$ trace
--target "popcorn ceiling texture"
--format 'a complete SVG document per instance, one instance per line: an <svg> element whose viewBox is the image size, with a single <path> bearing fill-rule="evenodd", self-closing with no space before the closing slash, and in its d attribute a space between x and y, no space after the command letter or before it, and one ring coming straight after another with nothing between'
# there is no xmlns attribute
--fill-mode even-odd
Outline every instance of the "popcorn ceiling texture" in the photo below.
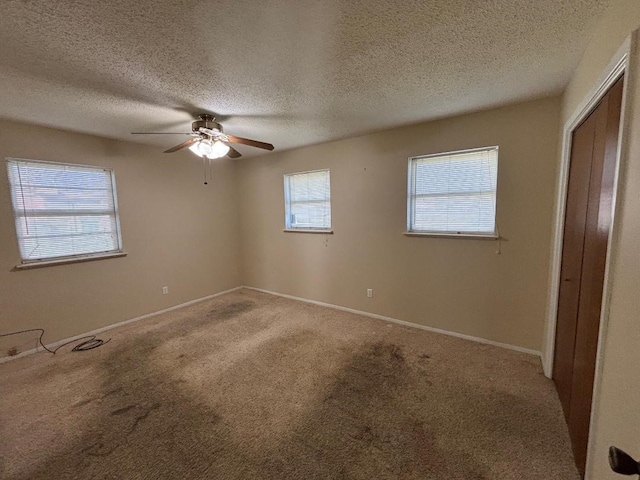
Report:
<svg viewBox="0 0 640 480"><path fill-rule="evenodd" d="M167 147L177 143L175 137L131 137L130 131L188 131L194 113L205 111L216 113L229 133L271 142L280 150L529 99L561 93L578 62L597 19L607 6L607 0L497 0L482 2L471 0L425 0L390 2L384 0L268 1L232 0L221 1L169 0L154 2L63 0L50 2L3 0L0 7L0 117ZM263 152L242 145L238 148L244 155Z"/></svg>

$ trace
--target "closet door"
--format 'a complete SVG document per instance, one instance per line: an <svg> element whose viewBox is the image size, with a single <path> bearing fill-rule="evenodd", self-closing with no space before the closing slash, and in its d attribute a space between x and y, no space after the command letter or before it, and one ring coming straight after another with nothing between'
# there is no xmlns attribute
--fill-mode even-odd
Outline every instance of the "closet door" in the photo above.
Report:
<svg viewBox="0 0 640 480"><path fill-rule="evenodd" d="M601 311L606 258L611 221L615 166L617 153L623 83L621 78L608 92L581 125L574 130L573 136L564 233L553 375L567 421L576 463L583 477L585 468Z"/></svg>
<svg viewBox="0 0 640 480"><path fill-rule="evenodd" d="M595 129L595 116L592 114L573 132L563 242L559 297L558 305L553 376L565 416L569 418L573 377L575 346L582 267L586 223L587 205Z"/></svg>

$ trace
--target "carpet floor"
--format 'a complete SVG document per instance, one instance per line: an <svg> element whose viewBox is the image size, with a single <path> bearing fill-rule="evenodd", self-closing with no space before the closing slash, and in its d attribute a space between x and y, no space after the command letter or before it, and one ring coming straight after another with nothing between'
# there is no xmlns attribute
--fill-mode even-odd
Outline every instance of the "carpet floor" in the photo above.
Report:
<svg viewBox="0 0 640 480"><path fill-rule="evenodd" d="M56 355L40 353L0 365L0 477L4 479L381 479L511 479L578 480L558 399L552 383L543 376L538 357L243 289L106 332L99 337L113 340L98 349L79 353L62 350Z"/></svg>

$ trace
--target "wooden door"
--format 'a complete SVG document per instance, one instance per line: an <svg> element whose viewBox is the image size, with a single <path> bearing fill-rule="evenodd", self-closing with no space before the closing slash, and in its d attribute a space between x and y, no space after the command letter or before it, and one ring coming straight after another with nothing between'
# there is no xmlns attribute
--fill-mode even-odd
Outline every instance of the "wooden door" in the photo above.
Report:
<svg viewBox="0 0 640 480"><path fill-rule="evenodd" d="M608 239L611 223L613 191L622 98L623 82L622 77L611 88L590 114L573 132L564 231L553 376L567 421L576 463L582 476L585 469L601 310Z"/></svg>

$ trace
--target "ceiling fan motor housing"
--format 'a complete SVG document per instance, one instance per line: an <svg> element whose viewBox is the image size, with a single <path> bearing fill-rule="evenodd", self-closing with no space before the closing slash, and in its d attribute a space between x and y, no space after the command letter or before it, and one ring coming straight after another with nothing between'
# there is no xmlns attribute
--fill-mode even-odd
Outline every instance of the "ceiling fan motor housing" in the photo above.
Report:
<svg viewBox="0 0 640 480"><path fill-rule="evenodd" d="M222 125L216 122L215 123L215 118L211 115L204 114L199 116L200 119L193 122L192 127L193 132L200 132L200 128L205 128L218 131L222 133L223 129Z"/></svg>

